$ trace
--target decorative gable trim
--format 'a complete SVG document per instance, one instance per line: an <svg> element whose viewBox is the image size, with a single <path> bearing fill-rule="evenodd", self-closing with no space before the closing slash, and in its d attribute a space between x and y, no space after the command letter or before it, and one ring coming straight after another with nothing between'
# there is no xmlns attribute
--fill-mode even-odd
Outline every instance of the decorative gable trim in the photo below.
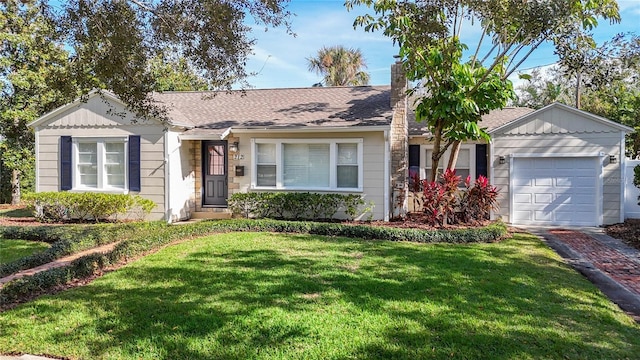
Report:
<svg viewBox="0 0 640 360"><path fill-rule="evenodd" d="M505 133L536 118L541 114L549 111L555 108L575 114L595 122L612 128L618 131L629 133L634 131L634 129L588 112L563 104L555 102L540 109L520 117L510 122L489 131L488 133L493 136L493 135Z"/></svg>
<svg viewBox="0 0 640 360"><path fill-rule="evenodd" d="M126 105L118 98L113 94L107 91L93 90L87 94L86 98L82 97L78 98L72 102L65 105L59 107L44 115L30 123L26 125L31 128L35 128L44 124L52 120L57 116L65 112L66 111L78 106L83 103L87 102L91 99L102 94L103 97L116 103L126 107Z"/></svg>

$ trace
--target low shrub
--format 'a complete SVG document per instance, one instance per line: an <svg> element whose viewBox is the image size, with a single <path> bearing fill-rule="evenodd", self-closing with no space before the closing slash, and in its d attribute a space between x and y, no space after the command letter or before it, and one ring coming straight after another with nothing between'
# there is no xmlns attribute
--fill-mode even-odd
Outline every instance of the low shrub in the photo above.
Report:
<svg viewBox="0 0 640 360"><path fill-rule="evenodd" d="M498 192L497 188L489 184L488 179L483 176L479 176L472 187L469 176L465 181L465 191L462 192L459 203L462 221L468 223L489 219L491 210L497 209L498 201L497 203Z"/></svg>
<svg viewBox="0 0 640 360"><path fill-rule="evenodd" d="M434 226L457 223L472 224L489 219L491 210L497 209L498 205L497 199L498 191L496 187L489 184L488 179L481 174L472 186L470 175L465 180L463 189L459 188L461 177L456 175L454 170L447 169L442 176L440 181L434 182L423 180L421 184L422 194L422 211L426 214L426 218L429 225Z"/></svg>
<svg viewBox="0 0 640 360"><path fill-rule="evenodd" d="M496 241L506 235L506 226L500 222L482 228L424 231L426 230L371 226L365 225L349 225L332 223L281 221L266 219L255 220L239 219L228 220L210 221L184 225L169 225L162 223L156 223L153 228L137 231L136 235L116 245L112 251L105 254L93 254L82 257L74 261L68 266L45 271L7 283L0 291L0 302L10 303L30 294L41 292L77 279L86 278L103 270L106 266L123 262L155 250L178 239L194 236L201 236L214 233L237 231L258 231L296 233L357 238L368 240L410 241L424 243L446 242L453 243L488 242Z"/></svg>
<svg viewBox="0 0 640 360"><path fill-rule="evenodd" d="M353 194L314 193L302 192L250 192L248 193L235 193L228 199L228 206L234 215L246 218L268 218L302 220L332 220L340 210L351 220L372 211L373 204L366 204L362 196Z"/></svg>
<svg viewBox="0 0 640 360"><path fill-rule="evenodd" d="M125 194L85 193L57 192L28 193L24 198L26 204L33 209L36 219L43 222L63 222L73 220L85 221L90 220L97 222L109 220L116 221L121 220L123 216L129 219L143 220L155 206L152 200L145 199L138 195Z"/></svg>
<svg viewBox="0 0 640 360"><path fill-rule="evenodd" d="M460 176L455 175L455 171L448 170L443 174L441 182L431 182L424 180L422 185L423 191L423 210L426 214L430 225L434 226L439 225L444 225L455 222L455 214L458 203L459 193L458 187L460 180Z"/></svg>

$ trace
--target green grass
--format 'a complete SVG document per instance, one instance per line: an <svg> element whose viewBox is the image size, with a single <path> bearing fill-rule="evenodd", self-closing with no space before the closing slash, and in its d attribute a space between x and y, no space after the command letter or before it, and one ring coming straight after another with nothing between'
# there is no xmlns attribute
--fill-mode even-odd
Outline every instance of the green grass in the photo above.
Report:
<svg viewBox="0 0 640 360"><path fill-rule="evenodd" d="M72 358L117 359L422 359L615 359L636 358L640 352L640 326L622 312L579 274L573 271L535 237L519 234L500 243L464 245L425 245L263 233L230 233L195 239L171 246L107 275L86 286L37 300L0 314L0 353L46 354Z"/></svg>
<svg viewBox="0 0 640 360"><path fill-rule="evenodd" d="M0 265L7 263L38 252L46 250L50 245L46 243L33 241L5 239L0 238Z"/></svg>

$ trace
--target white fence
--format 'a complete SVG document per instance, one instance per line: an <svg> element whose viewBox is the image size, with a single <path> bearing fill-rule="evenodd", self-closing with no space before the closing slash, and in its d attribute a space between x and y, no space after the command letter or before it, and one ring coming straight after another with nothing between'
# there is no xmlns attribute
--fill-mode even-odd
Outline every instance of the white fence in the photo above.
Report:
<svg viewBox="0 0 640 360"><path fill-rule="evenodd" d="M633 218L640 219L640 205L638 205L638 197L640 194L640 190L633 183L634 171L634 167L640 164L640 160L630 160L626 159L625 192L625 219L629 218Z"/></svg>

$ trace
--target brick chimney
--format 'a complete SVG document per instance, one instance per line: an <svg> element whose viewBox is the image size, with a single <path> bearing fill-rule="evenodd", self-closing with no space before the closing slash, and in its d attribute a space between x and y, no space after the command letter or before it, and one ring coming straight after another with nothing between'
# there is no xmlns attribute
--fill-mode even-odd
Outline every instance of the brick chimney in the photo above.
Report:
<svg viewBox="0 0 640 360"><path fill-rule="evenodd" d="M407 80L405 73L403 69L402 62L399 58L399 56L394 56L395 62L391 66L391 107L395 108L398 102L402 101L406 102Z"/></svg>
<svg viewBox="0 0 640 360"><path fill-rule="evenodd" d="M408 127L407 118L408 104L406 92L408 88L406 76L402 65L402 61L396 56L396 61L391 67L391 107L393 111L390 135L391 161L391 177L392 197L391 201L392 217L404 217L407 211L408 183Z"/></svg>

